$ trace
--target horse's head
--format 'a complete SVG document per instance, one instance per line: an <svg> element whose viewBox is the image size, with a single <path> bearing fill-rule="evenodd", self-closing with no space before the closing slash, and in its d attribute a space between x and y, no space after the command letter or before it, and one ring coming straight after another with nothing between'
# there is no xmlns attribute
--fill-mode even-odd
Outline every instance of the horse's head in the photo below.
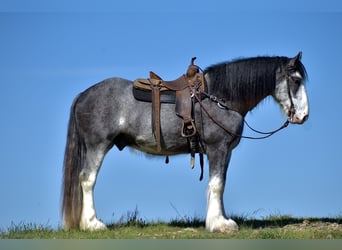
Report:
<svg viewBox="0 0 342 250"><path fill-rule="evenodd" d="M278 68L276 76L276 84L275 91L273 95L275 99L281 106L283 110L288 117L290 122L296 124L302 124L308 119L309 113L309 105L305 87L304 83L307 77L306 72L301 60L302 53L300 51L297 56L288 60L287 64L279 68Z"/></svg>

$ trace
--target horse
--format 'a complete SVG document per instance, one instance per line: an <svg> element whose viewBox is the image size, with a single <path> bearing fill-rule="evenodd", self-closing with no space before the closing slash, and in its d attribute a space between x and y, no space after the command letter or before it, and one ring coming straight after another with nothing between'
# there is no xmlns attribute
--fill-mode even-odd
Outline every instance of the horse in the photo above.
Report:
<svg viewBox="0 0 342 250"><path fill-rule="evenodd" d="M61 211L65 229L102 230L107 228L105 224L97 218L94 203L94 188L99 170L106 153L115 145L120 151L127 146L148 154L166 156L189 153L187 139L180 135L181 123L174 110L176 104L161 104L160 113L161 140L162 144L161 150L156 150L156 141L151 131L151 103L136 100L132 94L133 81L114 77L101 81L82 92L75 98L71 107L64 158ZM226 215L223 202L223 194L225 186L227 170L233 149L238 145L241 139L244 126L244 117L266 97L271 96L280 106L290 124L303 124L309 117L309 107L306 89L307 72L301 61L302 54L300 51L295 57L275 56L262 56L247 58L241 58L212 65L203 70L204 79L207 86L206 92L207 96L194 103L194 113L197 118L195 122L204 152L209 164L209 178L207 186L207 208L205 222L206 229L211 232L227 232L239 230L237 223Z"/></svg>

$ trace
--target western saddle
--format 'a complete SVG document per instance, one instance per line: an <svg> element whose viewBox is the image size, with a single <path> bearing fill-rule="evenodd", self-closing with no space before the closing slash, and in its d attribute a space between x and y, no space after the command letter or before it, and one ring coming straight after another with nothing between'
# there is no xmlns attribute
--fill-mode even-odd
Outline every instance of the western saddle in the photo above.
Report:
<svg viewBox="0 0 342 250"><path fill-rule="evenodd" d="M205 83L203 75L200 71L198 66L194 64L196 57L192 58L191 63L187 70L187 72L175 80L171 81L165 81L151 70L149 79L137 79L134 81L133 90L134 97L139 100L152 103L152 132L155 138L157 146L157 151L160 152L161 150L160 105L162 103L175 103L175 112L182 120L180 135L189 140L190 150L192 156L199 151L198 148L198 135L193 114L193 104L195 100L192 97L199 94L200 92L205 90ZM193 157L192 159L192 168L193 166Z"/></svg>

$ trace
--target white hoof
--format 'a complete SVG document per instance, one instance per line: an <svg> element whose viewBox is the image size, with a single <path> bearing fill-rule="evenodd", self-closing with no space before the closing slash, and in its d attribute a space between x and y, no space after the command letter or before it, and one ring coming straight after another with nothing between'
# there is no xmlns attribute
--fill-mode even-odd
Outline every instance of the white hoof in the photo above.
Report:
<svg viewBox="0 0 342 250"><path fill-rule="evenodd" d="M213 232L218 232L222 233L235 232L239 230L239 228L237 224L234 220L223 218L225 217L220 217L218 218L209 220L207 219L206 223L206 227L208 231Z"/></svg>
<svg viewBox="0 0 342 250"><path fill-rule="evenodd" d="M93 218L92 220L88 221L81 221L80 225L80 229L85 230L95 231L102 230L106 230L107 228L105 224L97 219L98 218Z"/></svg>

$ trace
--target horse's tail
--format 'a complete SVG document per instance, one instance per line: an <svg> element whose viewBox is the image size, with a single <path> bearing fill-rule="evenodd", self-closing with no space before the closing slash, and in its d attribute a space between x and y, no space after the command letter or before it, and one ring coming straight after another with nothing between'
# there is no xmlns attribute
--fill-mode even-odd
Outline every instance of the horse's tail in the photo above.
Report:
<svg viewBox="0 0 342 250"><path fill-rule="evenodd" d="M61 211L64 218L64 222L65 228L79 228L82 210L82 206L83 196L80 182L79 177L83 165L86 148L83 139L80 137L75 116L75 109L77 102L77 97L71 108L68 128L66 148L64 158L63 177L62 196L63 194Z"/></svg>

